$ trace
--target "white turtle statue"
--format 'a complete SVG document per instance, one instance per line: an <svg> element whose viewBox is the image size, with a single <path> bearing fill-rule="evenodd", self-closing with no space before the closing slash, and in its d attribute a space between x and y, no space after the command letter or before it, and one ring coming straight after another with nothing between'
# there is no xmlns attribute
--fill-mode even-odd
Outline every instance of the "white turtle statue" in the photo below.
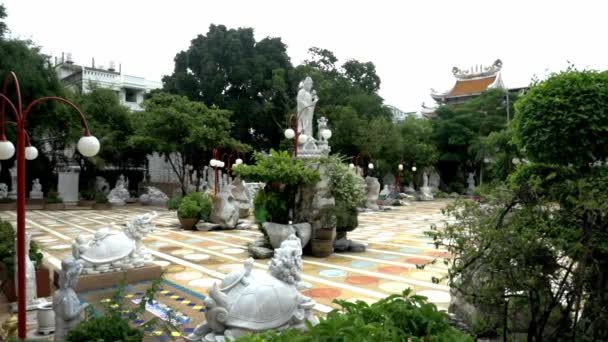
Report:
<svg viewBox="0 0 608 342"><path fill-rule="evenodd" d="M311 313L316 302L298 292L297 283L300 279L299 273L302 266L302 251L300 240L294 235L290 235L275 252L274 256L269 265L269 274L263 273L252 273L253 259L249 258L245 262L245 269L233 272L225 277L220 288L215 283L211 290L209 297L205 300L206 312L206 320L189 335L184 338L189 341L210 342L218 342L236 338L245 334L273 330L278 331L291 328L307 330L306 321L314 325L318 324L318 319Z"/></svg>
<svg viewBox="0 0 608 342"><path fill-rule="evenodd" d="M130 269L149 265L153 260L152 256L146 248L141 245L141 240L145 235L153 230L154 226L152 221L159 215L155 212L138 216L124 225L122 232L113 230L109 227L105 227L97 230L92 239L88 240L81 235L78 236L72 246L72 253L75 259L83 265L82 274L93 274Z"/></svg>

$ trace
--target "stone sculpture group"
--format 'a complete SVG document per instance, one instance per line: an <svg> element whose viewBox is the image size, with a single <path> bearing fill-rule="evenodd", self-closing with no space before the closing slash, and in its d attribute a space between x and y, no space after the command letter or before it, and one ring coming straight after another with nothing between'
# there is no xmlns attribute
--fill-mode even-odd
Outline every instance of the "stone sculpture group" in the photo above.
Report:
<svg viewBox="0 0 608 342"><path fill-rule="evenodd" d="M108 201L115 205L124 205L129 198L130 198L130 194L128 188L129 182L128 184L128 179L125 179L124 175L120 175L120 176L115 185L115 188L111 190L108 196Z"/></svg>
<svg viewBox="0 0 608 342"><path fill-rule="evenodd" d="M254 261L250 258L245 261L243 270L233 272L226 276L219 287L214 284L205 303L207 310L205 314L205 321L196 328L193 333L185 337L187 341L218 342L236 338L247 333L264 331L272 329L281 330L292 328L303 330L307 329L306 321L313 325L318 324L318 320L311 311L316 304L312 299L301 294L298 290L297 285L300 280L300 272L302 268L302 246L298 237L290 235L276 251L268 266L269 274L252 272Z"/></svg>
<svg viewBox="0 0 608 342"><path fill-rule="evenodd" d="M122 232L113 230L111 227L105 227L97 230L92 239L87 239L82 235L77 237L72 246L72 252L73 256L79 263L83 265L83 274L96 274L124 270L141 267L151 264L153 260L152 256L146 248L141 245L141 241L144 236L153 230L154 226L152 221L159 215L155 212L138 216L129 222L122 228Z"/></svg>

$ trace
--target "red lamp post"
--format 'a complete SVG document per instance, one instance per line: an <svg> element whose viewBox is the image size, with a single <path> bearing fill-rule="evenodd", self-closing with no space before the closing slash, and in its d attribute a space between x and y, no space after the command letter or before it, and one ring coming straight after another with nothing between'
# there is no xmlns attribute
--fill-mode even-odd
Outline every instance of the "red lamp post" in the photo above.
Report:
<svg viewBox="0 0 608 342"><path fill-rule="evenodd" d="M398 170L396 176L396 186L397 192L400 192L401 186L401 174L404 169L403 162L403 158L401 158L400 162L398 165Z"/></svg>
<svg viewBox="0 0 608 342"><path fill-rule="evenodd" d="M219 191L219 175L218 168L222 168L225 165L223 161L220 160L219 150L216 148L213 149L213 155L210 164L214 169L214 193L216 196Z"/></svg>
<svg viewBox="0 0 608 342"><path fill-rule="evenodd" d="M47 101L57 101L68 105L79 114L84 131L84 136L78 141L78 150L85 156L90 157L96 155L100 147L99 140L90 134L85 116L76 105L65 99L58 97L43 97L32 101L23 111L23 106L18 78L14 72L10 72L4 79L3 88L0 94L1 103L0 110L1 115L0 154L0 159L5 160L9 159L15 154L15 149L12 143L6 140L5 131L6 123L4 110L7 103L15 117L15 122L17 129L17 218L17 266L18 298L18 337L22 340L26 338L26 290L25 257L27 252L25 248L25 205L26 195L25 190L26 166L25 162L27 153L26 144L31 147L28 137L27 141L25 128L28 115L37 104ZM7 96L7 87L12 79L17 103L12 102ZM34 159L37 152L30 151L29 155Z"/></svg>

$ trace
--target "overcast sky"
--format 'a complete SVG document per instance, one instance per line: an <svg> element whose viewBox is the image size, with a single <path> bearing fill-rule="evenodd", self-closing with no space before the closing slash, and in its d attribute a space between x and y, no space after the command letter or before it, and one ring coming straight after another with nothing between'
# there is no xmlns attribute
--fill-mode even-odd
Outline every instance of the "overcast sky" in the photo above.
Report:
<svg viewBox="0 0 608 342"><path fill-rule="evenodd" d="M518 0L442 1L418 1L394 0L354 1L325 0L321 1L262 0L166 1L140 0L68 1L0 0L7 7L9 27L15 37L30 38L43 47L43 52L60 56L62 51L71 52L75 62L89 65L93 56L97 65L108 65L110 60L122 63L123 73L158 80L173 70L173 58L178 51L188 48L190 40L198 34L205 34L210 24L223 24L230 28L253 27L257 41L267 36L281 37L295 66L306 58L308 47L316 46L332 50L342 63L349 58L374 62L382 81L380 92L386 102L406 111L419 111L421 103L432 104L429 89L448 90L454 82L451 72L452 66L469 67L476 64L490 65L497 57L503 60L503 79L508 87L525 86L535 74L541 78L549 72L564 69L570 61L580 68L608 69L608 1L549 1Z"/></svg>

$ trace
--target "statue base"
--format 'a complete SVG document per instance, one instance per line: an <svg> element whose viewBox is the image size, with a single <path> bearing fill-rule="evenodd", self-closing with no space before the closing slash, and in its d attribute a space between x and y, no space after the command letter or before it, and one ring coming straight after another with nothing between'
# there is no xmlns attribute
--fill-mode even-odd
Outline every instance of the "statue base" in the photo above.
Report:
<svg viewBox="0 0 608 342"><path fill-rule="evenodd" d="M42 305L52 303L45 298L36 298L36 299L26 305L26 311L30 311L37 310L40 305ZM14 303L10 303L10 310L13 314L14 313L18 312L18 303L16 302L12 302Z"/></svg>
<svg viewBox="0 0 608 342"><path fill-rule="evenodd" d="M42 199L43 197L43 193L41 192L30 192L29 197L31 199Z"/></svg>
<svg viewBox="0 0 608 342"><path fill-rule="evenodd" d="M429 201L434 200L434 197L432 193L432 188L428 187L421 187L420 190L419 200L422 201Z"/></svg>
<svg viewBox="0 0 608 342"><path fill-rule="evenodd" d="M83 274L79 276L77 286L73 289L77 292L80 292L99 289L110 288L119 284L124 281L127 284L144 281L155 280L160 277L162 270L161 266L155 265L145 266L139 268L135 268L122 271L94 274ZM59 287L58 281L59 279L59 270L54 270L54 278L55 286Z"/></svg>

